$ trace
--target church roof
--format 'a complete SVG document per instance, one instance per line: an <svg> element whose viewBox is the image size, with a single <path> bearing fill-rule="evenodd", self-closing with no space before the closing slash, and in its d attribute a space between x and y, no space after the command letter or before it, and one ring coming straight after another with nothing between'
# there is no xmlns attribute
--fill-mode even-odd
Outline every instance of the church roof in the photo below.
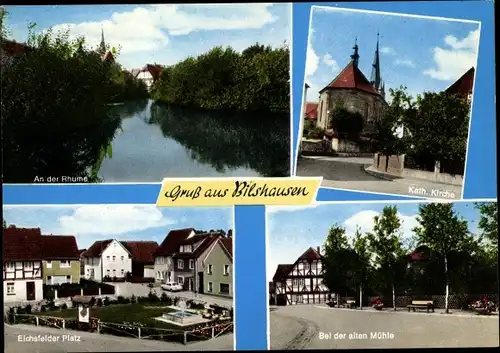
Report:
<svg viewBox="0 0 500 353"><path fill-rule="evenodd" d="M320 93L328 89L356 89L371 94L380 95L373 86L354 63L351 61L339 74L336 78L331 81L327 86L320 91Z"/></svg>
<svg viewBox="0 0 500 353"><path fill-rule="evenodd" d="M451 94L457 94L461 95L466 96L473 93L473 87L475 71L474 66L465 73L456 81L449 87L445 91L446 93Z"/></svg>

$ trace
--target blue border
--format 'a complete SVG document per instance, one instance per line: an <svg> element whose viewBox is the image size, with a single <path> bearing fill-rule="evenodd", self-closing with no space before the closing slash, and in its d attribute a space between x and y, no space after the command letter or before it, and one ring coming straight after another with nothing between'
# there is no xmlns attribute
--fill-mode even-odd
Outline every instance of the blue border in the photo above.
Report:
<svg viewBox="0 0 500 353"><path fill-rule="evenodd" d="M234 250L234 257L236 264L234 268L234 274L235 304L235 319L236 350L268 350L267 325L267 314L268 310L266 272L266 211L264 206L235 206L234 212L235 216Z"/></svg>
<svg viewBox="0 0 500 353"><path fill-rule="evenodd" d="M293 3L293 71L292 75L293 93L293 147L292 156L295 168L296 150L304 86L305 61L311 8L314 5L394 12L480 21L481 29L478 63L476 73L473 102L472 119L469 142L463 199L497 198L496 120L495 97L495 58L491 53L495 53L494 38L494 1L484 1L385 2L359 3L348 2L342 3ZM399 200L408 198L389 195L378 198L353 192L347 193L329 189L321 189L318 195L318 201L367 200Z"/></svg>

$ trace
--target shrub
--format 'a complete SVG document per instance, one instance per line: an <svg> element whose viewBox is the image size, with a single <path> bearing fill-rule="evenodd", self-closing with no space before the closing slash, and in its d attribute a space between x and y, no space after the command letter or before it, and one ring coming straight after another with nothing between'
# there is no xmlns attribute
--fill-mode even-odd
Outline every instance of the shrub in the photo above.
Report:
<svg viewBox="0 0 500 353"><path fill-rule="evenodd" d="M160 296L160 300L162 303L166 303L169 298L166 293L162 293L161 298Z"/></svg>
<svg viewBox="0 0 500 353"><path fill-rule="evenodd" d="M31 314L32 312L32 305L28 304L29 305L26 305L25 309L25 313L27 314Z"/></svg>
<svg viewBox="0 0 500 353"><path fill-rule="evenodd" d="M125 302L125 298L122 296L118 296L117 299L118 304L124 304Z"/></svg>
<svg viewBox="0 0 500 353"><path fill-rule="evenodd" d="M99 299L98 297L96 305L99 307L103 306L103 301L100 297Z"/></svg>
<svg viewBox="0 0 500 353"><path fill-rule="evenodd" d="M103 302L104 305L106 306L110 305L110 301L109 297L105 297L104 301Z"/></svg>
<svg viewBox="0 0 500 353"><path fill-rule="evenodd" d="M158 302L159 300L158 296L155 293L151 292L150 294L149 292L148 298L150 302L155 303L153 302Z"/></svg>
<svg viewBox="0 0 500 353"><path fill-rule="evenodd" d="M66 303L64 303L61 305L61 309L64 310L68 309L68 307Z"/></svg>
<svg viewBox="0 0 500 353"><path fill-rule="evenodd" d="M42 305L40 309L41 312L46 312L47 310L46 305Z"/></svg>
<svg viewBox="0 0 500 353"><path fill-rule="evenodd" d="M130 301L132 304L137 303L137 299L134 294L133 296L132 294L132 298L131 296Z"/></svg>
<svg viewBox="0 0 500 353"><path fill-rule="evenodd" d="M322 139L324 136L324 130L320 128L316 127L312 129L311 130L308 135L308 138L313 139Z"/></svg>

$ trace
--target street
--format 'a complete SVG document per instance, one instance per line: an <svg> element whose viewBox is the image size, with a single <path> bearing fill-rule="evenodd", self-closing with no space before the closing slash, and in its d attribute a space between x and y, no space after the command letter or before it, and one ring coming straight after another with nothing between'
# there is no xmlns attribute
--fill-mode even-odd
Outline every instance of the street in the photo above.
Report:
<svg viewBox="0 0 500 353"><path fill-rule="evenodd" d="M78 352L127 352L150 351L186 351L219 350L233 350L234 334L227 334L217 338L206 341L193 343L186 345L168 342L131 338L69 330L62 330L51 328L28 325L4 325L4 351L7 353L55 353ZM55 337L59 342L19 342L19 338L30 337L34 337L39 335Z"/></svg>
<svg viewBox="0 0 500 353"><path fill-rule="evenodd" d="M386 180L378 178L367 173L364 169L365 165L370 165L374 162L372 158L351 157L323 157L301 156L297 162L297 176L323 176L322 187L391 194L406 195L417 197L432 198L441 198L432 193L436 191L447 191L454 194L453 199L460 199L462 194L462 186L440 184L428 181L413 179L403 179ZM421 191L422 189L426 191L424 196Z"/></svg>
<svg viewBox="0 0 500 353"><path fill-rule="evenodd" d="M494 347L499 345L499 321L498 316L477 316L454 313L448 315L440 313L429 314L421 312L409 313L403 309L397 312L391 310L375 311L369 307L364 310L340 309L333 309L326 306L302 305L296 305L277 308L270 313L271 323L270 344L272 349L347 349L394 348ZM378 333L377 338L370 336ZM302 329L296 328L300 324Z"/></svg>

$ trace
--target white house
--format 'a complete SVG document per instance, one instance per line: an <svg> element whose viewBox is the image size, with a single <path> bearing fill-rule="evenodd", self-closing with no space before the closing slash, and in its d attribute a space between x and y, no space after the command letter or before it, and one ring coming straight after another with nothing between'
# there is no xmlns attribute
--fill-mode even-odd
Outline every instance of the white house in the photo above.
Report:
<svg viewBox="0 0 500 353"><path fill-rule="evenodd" d="M3 230L3 241L4 263L3 269L4 275L4 303L12 303L35 302L43 299L43 284L42 271L43 249L40 229L33 229L10 227Z"/></svg>
<svg viewBox="0 0 500 353"><path fill-rule="evenodd" d="M102 241L97 241L86 251L81 255L84 262L85 270L84 278L102 282L106 277L124 278L127 274L132 272L132 255L120 241L113 239Z"/></svg>
<svg viewBox="0 0 500 353"><path fill-rule="evenodd" d="M138 79L143 81L146 85L149 91L153 83L153 77L151 73L146 69L141 70L136 77Z"/></svg>

